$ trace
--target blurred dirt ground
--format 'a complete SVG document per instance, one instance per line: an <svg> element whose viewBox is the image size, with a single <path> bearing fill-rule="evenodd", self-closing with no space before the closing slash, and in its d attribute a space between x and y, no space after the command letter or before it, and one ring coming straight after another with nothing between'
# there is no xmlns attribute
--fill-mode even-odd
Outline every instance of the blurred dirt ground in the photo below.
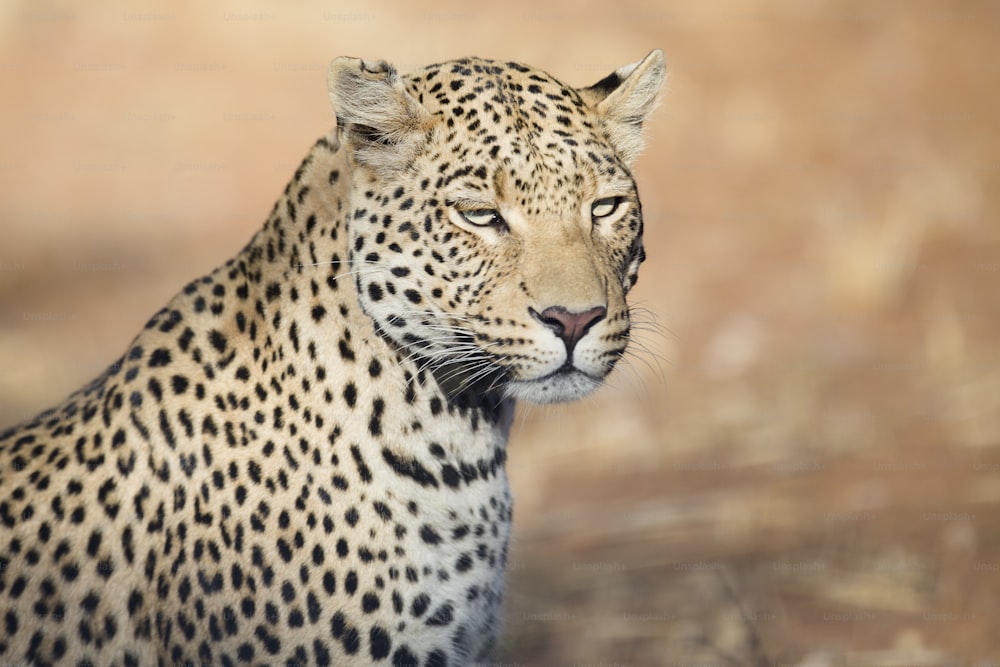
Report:
<svg viewBox="0 0 1000 667"><path fill-rule="evenodd" d="M667 52L671 79L636 171L646 217L648 255L636 294L641 322L632 359L594 399L573 407L521 408L509 453L517 501L503 665L1000 665L1000 230L1000 4L991 1L771 2L670 2L445 4L220 2L205 6L161 2L66 4L15 0L0 7L0 422L14 423L55 402L105 367L153 312L183 284L236 252L258 227L302 155L333 121L325 90L325 65L338 54L386 58L406 68L470 54L525 61L582 86L659 46Z"/></svg>

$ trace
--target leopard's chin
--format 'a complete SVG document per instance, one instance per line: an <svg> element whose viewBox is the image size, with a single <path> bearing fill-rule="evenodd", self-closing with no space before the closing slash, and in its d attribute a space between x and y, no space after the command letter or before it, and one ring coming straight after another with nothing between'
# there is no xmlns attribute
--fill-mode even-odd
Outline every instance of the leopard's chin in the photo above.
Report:
<svg viewBox="0 0 1000 667"><path fill-rule="evenodd" d="M518 400L538 404L549 404L573 401L583 398L589 395L602 385L604 378L596 377L574 368L560 370L540 378L525 380L512 380L505 386L505 392L508 397Z"/></svg>

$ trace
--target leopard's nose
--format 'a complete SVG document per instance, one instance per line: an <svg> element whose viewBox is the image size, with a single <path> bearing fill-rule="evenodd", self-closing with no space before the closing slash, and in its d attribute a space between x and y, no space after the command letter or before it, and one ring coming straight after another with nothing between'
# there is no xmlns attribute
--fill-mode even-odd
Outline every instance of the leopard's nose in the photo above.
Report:
<svg viewBox="0 0 1000 667"><path fill-rule="evenodd" d="M529 307L529 311L534 318L553 331L565 344L568 352L571 352L579 340L598 322L606 317L607 309L603 305L580 312L572 312L560 306L551 306L539 313Z"/></svg>

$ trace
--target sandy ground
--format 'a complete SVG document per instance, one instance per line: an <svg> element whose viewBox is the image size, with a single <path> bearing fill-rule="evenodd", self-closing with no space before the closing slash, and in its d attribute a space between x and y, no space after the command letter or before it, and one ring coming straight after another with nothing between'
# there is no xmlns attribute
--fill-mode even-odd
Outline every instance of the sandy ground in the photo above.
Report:
<svg viewBox="0 0 1000 667"><path fill-rule="evenodd" d="M491 8L447 4L218 2L204 8L163 2L72 4L13 0L0 13L0 425L30 417L100 371L177 288L236 252L258 227L306 148L333 123L323 74L331 57L344 54L389 59L402 69L470 54L528 62L582 86L660 46L668 56L671 79L636 170L646 218L648 255L635 297L645 313L631 360L594 399L576 406L520 409L511 449L511 474L517 498L503 665L1000 665L1000 278L1000 5L990 1L734 2L495 3Z"/></svg>

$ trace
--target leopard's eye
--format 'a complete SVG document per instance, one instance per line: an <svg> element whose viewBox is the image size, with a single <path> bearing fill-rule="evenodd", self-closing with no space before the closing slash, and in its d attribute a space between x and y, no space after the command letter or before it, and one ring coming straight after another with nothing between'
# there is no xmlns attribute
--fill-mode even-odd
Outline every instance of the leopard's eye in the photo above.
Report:
<svg viewBox="0 0 1000 667"><path fill-rule="evenodd" d="M478 209L459 211L459 213L464 220L470 224L478 227L501 226L505 224L504 220L495 209Z"/></svg>
<svg viewBox="0 0 1000 667"><path fill-rule="evenodd" d="M591 215L594 220L607 217L613 214L620 206L622 199L621 197L607 197L596 200L592 205L591 210Z"/></svg>

